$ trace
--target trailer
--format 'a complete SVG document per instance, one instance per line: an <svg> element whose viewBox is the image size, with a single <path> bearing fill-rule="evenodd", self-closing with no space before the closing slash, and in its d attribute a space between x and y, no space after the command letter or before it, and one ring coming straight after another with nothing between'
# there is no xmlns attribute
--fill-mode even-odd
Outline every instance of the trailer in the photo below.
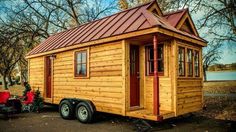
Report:
<svg viewBox="0 0 236 132"><path fill-rule="evenodd" d="M168 13L163 13L155 0L154 1L108 16L56 34L52 35L28 53L26 57L28 60L28 75L29 83L33 89L39 89L43 96L45 102L59 105L59 111L63 119L70 119L76 116L80 122L86 123L91 122L95 111L103 112L144 119L156 121L174 117L202 109L203 94L202 93L203 80L202 69L202 47L206 46L207 42L199 36L189 13L188 9L180 10Z"/></svg>

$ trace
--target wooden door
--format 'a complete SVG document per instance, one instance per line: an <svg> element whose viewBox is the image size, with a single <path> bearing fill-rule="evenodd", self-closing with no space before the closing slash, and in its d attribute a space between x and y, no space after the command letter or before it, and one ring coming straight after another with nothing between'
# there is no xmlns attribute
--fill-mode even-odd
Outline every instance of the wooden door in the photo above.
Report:
<svg viewBox="0 0 236 132"><path fill-rule="evenodd" d="M139 106L140 104L140 95L139 80L140 76L139 78L139 46L133 45L131 45L130 48L130 107L135 106Z"/></svg>
<svg viewBox="0 0 236 132"><path fill-rule="evenodd" d="M49 56L47 58L46 56L46 61L45 70L46 74L45 72L46 76L45 75L46 79L46 82L45 80L46 84L45 87L46 85L45 91L46 89L46 98L51 98L51 94L52 84L51 86L52 82L52 78L51 73L52 75L52 69L51 60Z"/></svg>

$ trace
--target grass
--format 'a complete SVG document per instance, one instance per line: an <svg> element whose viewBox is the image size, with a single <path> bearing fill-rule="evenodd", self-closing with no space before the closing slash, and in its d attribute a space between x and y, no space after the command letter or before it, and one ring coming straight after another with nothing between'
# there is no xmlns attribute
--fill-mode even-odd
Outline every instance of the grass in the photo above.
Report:
<svg viewBox="0 0 236 132"><path fill-rule="evenodd" d="M206 93L214 93L223 94L236 93L236 81L206 81L208 82L204 82L203 87L203 92Z"/></svg>

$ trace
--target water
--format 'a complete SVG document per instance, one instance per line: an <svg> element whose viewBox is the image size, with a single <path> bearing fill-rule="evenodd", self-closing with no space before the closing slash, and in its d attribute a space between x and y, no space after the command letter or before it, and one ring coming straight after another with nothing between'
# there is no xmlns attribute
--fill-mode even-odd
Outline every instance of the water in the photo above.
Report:
<svg viewBox="0 0 236 132"><path fill-rule="evenodd" d="M234 93L225 94L217 93L204 93L204 96L215 97L225 97L236 98L236 94Z"/></svg>
<svg viewBox="0 0 236 132"><path fill-rule="evenodd" d="M207 71L206 73L207 79L208 81L219 80L236 80L236 71L231 72L233 71L227 71L217 72Z"/></svg>

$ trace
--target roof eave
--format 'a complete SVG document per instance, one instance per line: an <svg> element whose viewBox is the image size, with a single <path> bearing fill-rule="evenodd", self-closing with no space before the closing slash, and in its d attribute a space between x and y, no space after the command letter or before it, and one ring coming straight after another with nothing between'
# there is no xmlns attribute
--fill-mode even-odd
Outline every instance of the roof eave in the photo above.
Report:
<svg viewBox="0 0 236 132"><path fill-rule="evenodd" d="M157 26L157 25L151 28L141 30L128 33L115 36L110 37L97 40L92 41L79 44L77 44L67 47L62 48L49 51L41 53L30 55L26 56L26 59L28 59L41 56L57 53L66 51L71 50L78 48L85 47L87 46L100 44L109 42L116 41L133 37L149 34L156 33L160 33L176 38L180 39L194 43L195 43L202 46L206 46L207 44L207 42L203 40L198 40L190 37L183 34L178 33L174 31L172 31L163 27Z"/></svg>

